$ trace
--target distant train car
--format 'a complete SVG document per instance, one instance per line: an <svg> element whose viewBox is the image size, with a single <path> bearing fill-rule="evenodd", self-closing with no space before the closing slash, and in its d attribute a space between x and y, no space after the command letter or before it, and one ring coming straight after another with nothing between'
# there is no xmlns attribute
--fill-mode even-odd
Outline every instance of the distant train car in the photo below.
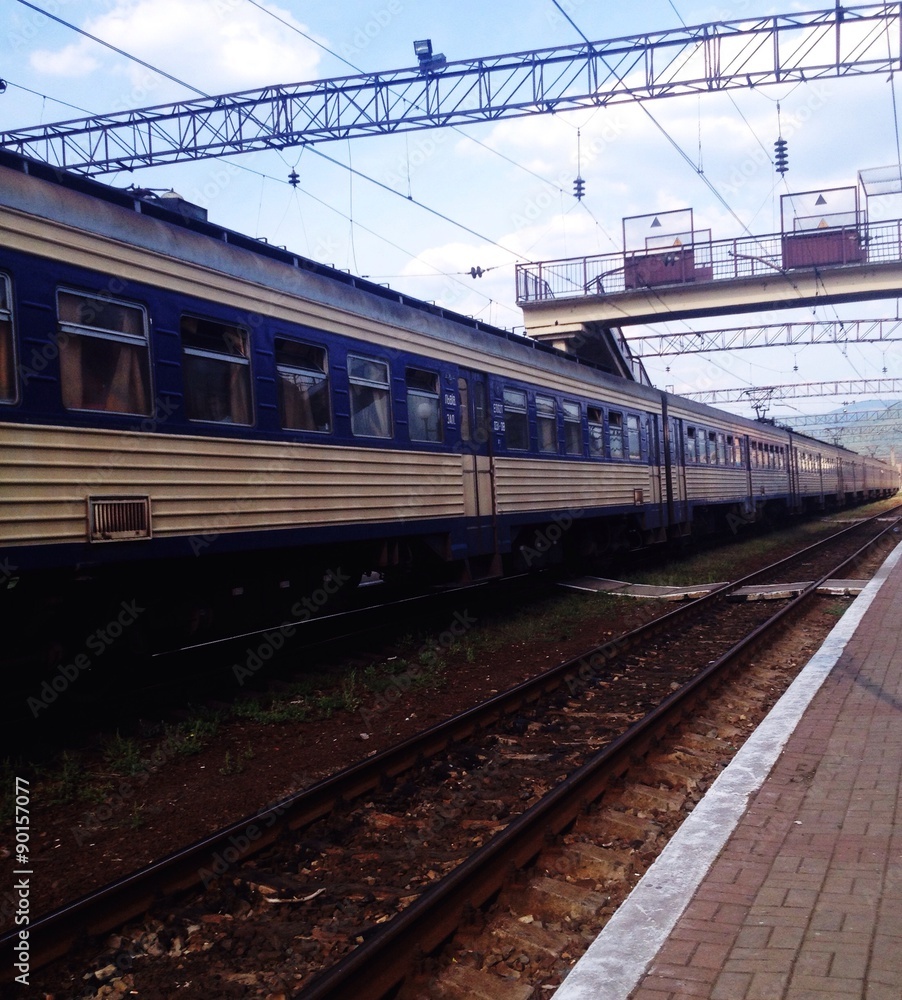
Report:
<svg viewBox="0 0 902 1000"><path fill-rule="evenodd" d="M127 633L158 644L199 640L221 629L291 617L356 584L362 571L415 575L433 581L480 578L541 566L567 555L578 557L660 542L739 517L752 521L767 512L841 505L892 494L899 484L888 465L779 428L736 417L611 375L550 348L209 224L186 206L117 190L3 153L0 160L0 563L4 600L30 637L17 656L77 649L129 606L141 624Z"/></svg>

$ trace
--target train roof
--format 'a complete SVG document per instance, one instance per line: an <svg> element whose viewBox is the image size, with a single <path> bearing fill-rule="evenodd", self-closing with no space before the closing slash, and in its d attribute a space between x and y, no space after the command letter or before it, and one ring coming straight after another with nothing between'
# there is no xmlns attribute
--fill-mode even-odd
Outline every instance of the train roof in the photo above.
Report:
<svg viewBox="0 0 902 1000"><path fill-rule="evenodd" d="M602 366L528 337L411 296L389 287L295 253L284 248L215 224L184 207L188 204L180 200L154 197L148 192L113 187L95 180L0 148L0 166L91 197L150 218L159 220L228 245L362 291L366 293L449 321L477 332L515 342L540 352L577 362L588 367L605 370Z"/></svg>
<svg viewBox="0 0 902 1000"><path fill-rule="evenodd" d="M496 342L498 354L526 348L534 358L542 354L547 368L562 371L564 366L577 365L593 379L608 385L628 385L633 398L651 400L667 396L673 405L703 418L736 421L749 431L773 426L769 421L759 422L620 377L604 365L406 294L208 221L201 213L185 210L185 203L151 196L146 192L118 188L0 148L0 167L51 184L61 192L72 192L143 217L154 230L143 235L132 220L124 229L114 210L106 220L94 210L87 217L63 198L35 199L32 194L10 190L17 185L0 183L0 201L20 210L58 220L63 215L71 225L100 232L193 262L232 271L237 266L230 260L235 251L249 251L259 262L254 279L265 284L281 271L277 265L288 266L291 274L308 276L321 288L335 287L347 308L353 298L358 311L373 311L377 301L387 310L405 309L406 315L422 315L421 332L438 335L428 327L437 320L454 324L461 348L472 346L479 337L483 346ZM185 239L163 241L152 220L185 233ZM211 263L210 239L221 253L218 261ZM277 279L273 291L298 291ZM790 433L821 444L825 443L796 431ZM839 444L830 446L854 454ZM369 301L365 308L362 303L361 294ZM787 428L772 428L785 433Z"/></svg>

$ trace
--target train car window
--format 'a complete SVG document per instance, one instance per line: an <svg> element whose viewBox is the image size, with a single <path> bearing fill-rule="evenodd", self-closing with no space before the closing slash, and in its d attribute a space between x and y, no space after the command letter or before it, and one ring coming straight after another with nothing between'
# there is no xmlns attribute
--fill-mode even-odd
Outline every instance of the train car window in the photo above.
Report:
<svg viewBox="0 0 902 1000"><path fill-rule="evenodd" d="M727 456L726 439L724 433L717 433L717 458L718 464L726 465L728 460Z"/></svg>
<svg viewBox="0 0 902 1000"><path fill-rule="evenodd" d="M146 313L140 305L84 293L59 290L57 299L60 334L59 351L63 405L68 409L102 411L149 416L152 406L149 350Z"/></svg>
<svg viewBox="0 0 902 1000"><path fill-rule="evenodd" d="M590 457L600 459L604 457L604 443L603 412L601 408L589 406L587 411L589 439L589 451Z"/></svg>
<svg viewBox="0 0 902 1000"><path fill-rule="evenodd" d="M391 401L388 363L377 359L348 355L347 363L348 367L352 432L357 436L388 438L392 436Z"/></svg>
<svg viewBox="0 0 902 1000"><path fill-rule="evenodd" d="M609 412L609 432L610 458L623 458L624 453L623 430L623 418L621 413Z"/></svg>
<svg viewBox="0 0 902 1000"><path fill-rule="evenodd" d="M717 434L713 431L709 431L707 434L707 446L708 460L709 464L717 464L718 460L717 439Z"/></svg>
<svg viewBox="0 0 902 1000"><path fill-rule="evenodd" d="M648 456L647 456L649 464L656 465L661 464L661 449L663 444L663 440L658 430L658 423L655 417L650 415L646 417L646 435Z"/></svg>
<svg viewBox="0 0 902 1000"><path fill-rule="evenodd" d="M536 408L539 451L543 453L558 453L556 408L555 399L548 397L536 396Z"/></svg>
<svg viewBox="0 0 902 1000"><path fill-rule="evenodd" d="M693 427L686 427L686 440L685 457L687 463L694 463L698 461L696 434L696 429Z"/></svg>
<svg viewBox="0 0 902 1000"><path fill-rule="evenodd" d="M275 354L281 424L282 428L323 433L331 432L332 428L329 373L327 352L325 348L297 341L275 337Z"/></svg>
<svg viewBox="0 0 902 1000"><path fill-rule="evenodd" d="M629 458L633 460L641 460L641 445L640 420L638 416L632 415L627 415L627 442Z"/></svg>
<svg viewBox="0 0 902 1000"><path fill-rule="evenodd" d="M18 395L14 338L13 334L12 301L10 285L10 279L5 275L0 274L0 403L16 403Z"/></svg>
<svg viewBox="0 0 902 1000"><path fill-rule="evenodd" d="M486 383L482 380L475 379L472 387L474 427L473 434L477 443L484 444L490 440L490 434L489 409Z"/></svg>
<svg viewBox="0 0 902 1000"><path fill-rule="evenodd" d="M192 316L182 316L180 325L182 344L186 414L190 420L247 425L252 424L250 349L248 332L242 328L210 319Z"/></svg>
<svg viewBox="0 0 902 1000"><path fill-rule="evenodd" d="M527 397L525 392L506 388L504 392L505 438L508 448L518 450L528 450L529 443L527 403Z"/></svg>
<svg viewBox="0 0 902 1000"><path fill-rule="evenodd" d="M438 373L412 368L406 368L407 409L409 434L412 441L441 442L443 434L440 407Z"/></svg>
<svg viewBox="0 0 902 1000"><path fill-rule="evenodd" d="M563 412L565 447L566 455L582 455L583 451L580 403L564 400L563 405Z"/></svg>

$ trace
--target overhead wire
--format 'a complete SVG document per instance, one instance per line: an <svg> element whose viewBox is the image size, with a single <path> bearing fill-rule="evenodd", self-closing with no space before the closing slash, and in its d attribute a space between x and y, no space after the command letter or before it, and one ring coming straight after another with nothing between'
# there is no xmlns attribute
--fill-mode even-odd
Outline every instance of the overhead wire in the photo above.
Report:
<svg viewBox="0 0 902 1000"><path fill-rule="evenodd" d="M462 229L481 240L491 244L521 260L526 259L515 251L501 245L490 238L434 209L424 203L412 198L406 198L402 193L348 165L344 164L315 148L311 147L312 151L335 165L347 170L352 174L363 178L391 193L412 203L448 223ZM55 15L46 14L60 24L88 38L126 58L133 61L181 86L203 97L211 96L198 88L176 77L117 46L111 44ZM404 250L380 234L364 226L360 226L367 232L406 254L413 259L419 259L419 255L408 250ZM236 168L256 175L266 180L279 181L270 175L258 170L253 169L242 164L233 164ZM42 14L48 13L27 0L18 0L23 4ZM469 289L490 303L496 301L491 297L476 289ZM316 198L315 200L330 208L324 200ZM345 216L350 223L355 224L352 216ZM436 271L438 275L446 276L446 272ZM79 108L89 115L95 113ZM308 191L303 192L310 196ZM47 95L35 95L45 97Z"/></svg>
<svg viewBox="0 0 902 1000"><path fill-rule="evenodd" d="M647 108L644 101L638 101L640 108L676 151L679 155L690 167L724 208L736 221L744 232L751 237L754 238L745 224L707 177L695 167L690 156L683 149ZM552 2L588 45L592 48L592 45L583 31L577 26L573 20L563 9L557 0L552 0ZM600 57L609 72L618 77L618 75L611 65L604 58Z"/></svg>
<svg viewBox="0 0 902 1000"><path fill-rule="evenodd" d="M245 0L255 7L274 18L285 26L319 47L324 51L338 59L359 74L365 74L366 70L356 65L324 44L278 15L255 0ZM456 125L450 125L449 128L494 155L541 181L552 185L555 183L544 177L517 161L491 146L474 137ZM407 102L417 110L424 110L412 102Z"/></svg>
<svg viewBox="0 0 902 1000"><path fill-rule="evenodd" d="M892 70L890 76L890 80L893 103L893 109L895 126L895 133L897 152L897 157L900 169L900 177L902 177L902 148L900 144L898 120L895 97L894 80ZM729 95L732 104L760 146L770 160L770 154L745 116L732 95ZM779 119L781 101L789 97L805 80L800 80L781 98L772 99L768 95L764 95L770 100L776 100ZM673 0L669 0L670 6L684 27L686 27L686 23L676 6ZM854 363L846 351L843 351L843 356L858 376L862 377ZM816 269L816 280L826 295L827 290L820 272ZM830 303L831 308L835 316L838 323L842 326L842 321L834 304ZM777 182L768 197L768 200L772 198L774 193L780 182ZM891 45L887 27L887 43L891 54ZM755 218L760 213L762 205L755 214ZM812 312L816 311L817 303L812 307ZM730 210L734 218L737 218L736 214ZM699 138L699 145L701 151L701 138ZM688 161L688 157L684 154L683 158ZM557 7L557 0L552 0ZM784 184L786 184L785 178L782 178ZM698 170L699 175L704 171ZM671 139L672 145L676 145ZM790 282L796 288L794 283ZM671 137L667 136L668 140ZM723 202L723 199L719 199Z"/></svg>
<svg viewBox="0 0 902 1000"><path fill-rule="evenodd" d="M354 168L343 164L312 146L311 151L337 166L365 179L385 190L414 204L441 219L464 230L474 236L499 248L521 260L525 259L521 254L502 245L490 238L434 209L417 199L407 197L402 193ZM212 96L175 76L90 33L85 31L57 16L47 14L59 23L87 37L125 57L165 77L171 81L192 91L200 96L207 98ZM41 13L47 13L27 0L17 0Z"/></svg>
<svg viewBox="0 0 902 1000"><path fill-rule="evenodd" d="M95 42L133 61L181 86L193 91L199 96L208 97L209 95L163 70L156 67L85 30L76 26L56 15L26 0L18 0L19 3L90 39Z"/></svg>
<svg viewBox="0 0 902 1000"><path fill-rule="evenodd" d="M488 243L521 260L525 259L522 255L500 244L488 237L415 199L405 197L402 193L354 168L350 164L346 165L311 146L311 151L333 164L367 180L385 190L414 204L418 207ZM62 25L69 28L114 51L118 54L155 72L203 97L212 96L173 75L162 70L122 49L107 42L97 36L85 31L57 16L47 14ZM19 0L19 2L41 13L47 13L27 0ZM240 164L234 164L238 168L275 180L259 171L254 171ZM414 259L418 259L418 255L413 254ZM348 217L352 224L353 219Z"/></svg>

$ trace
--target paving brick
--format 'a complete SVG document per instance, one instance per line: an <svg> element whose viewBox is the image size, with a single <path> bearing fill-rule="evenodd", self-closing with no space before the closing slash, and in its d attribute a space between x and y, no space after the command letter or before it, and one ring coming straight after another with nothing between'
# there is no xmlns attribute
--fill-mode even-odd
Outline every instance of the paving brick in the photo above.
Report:
<svg viewBox="0 0 902 1000"><path fill-rule="evenodd" d="M678 1000L677 996L669 989L663 989L655 985L643 985L631 994L631 1000Z"/></svg>
<svg viewBox="0 0 902 1000"><path fill-rule="evenodd" d="M735 939L735 943L737 947L751 948L757 948L762 949L768 946L772 933L772 928L768 925L752 924L746 923L739 931Z"/></svg>
<svg viewBox="0 0 902 1000"><path fill-rule="evenodd" d="M745 994L746 1000L773 1000L781 995L789 977L788 973L779 973L767 971L755 974Z"/></svg>
<svg viewBox="0 0 902 1000"><path fill-rule="evenodd" d="M710 994L711 1000L740 1000L745 997L752 978L751 974L743 973L730 973L724 972L718 977Z"/></svg>
<svg viewBox="0 0 902 1000"><path fill-rule="evenodd" d="M798 954L794 969L795 974L809 976L824 977L828 975L834 954L831 950L816 950L812 947L804 947Z"/></svg>
<svg viewBox="0 0 902 1000"><path fill-rule="evenodd" d="M796 1000L796 996L803 996L809 993L812 997L827 998L834 1000L838 997L853 997L857 1000L861 997L862 989L862 982L823 976L797 975L793 976L792 982L786 998Z"/></svg>
<svg viewBox="0 0 902 1000"><path fill-rule="evenodd" d="M795 953L788 949L743 949L735 946L730 953L723 966L725 971L738 972L746 972L756 974L760 972L789 972L795 960Z"/></svg>
<svg viewBox="0 0 902 1000"><path fill-rule="evenodd" d="M902 632L897 625L902 604L902 558L896 557L884 583L786 743L767 780L749 800L746 812L645 977L631 995L631 1000L829 1000L899 1000L902 995L902 827L895 826L902 813L902 723Z"/></svg>

